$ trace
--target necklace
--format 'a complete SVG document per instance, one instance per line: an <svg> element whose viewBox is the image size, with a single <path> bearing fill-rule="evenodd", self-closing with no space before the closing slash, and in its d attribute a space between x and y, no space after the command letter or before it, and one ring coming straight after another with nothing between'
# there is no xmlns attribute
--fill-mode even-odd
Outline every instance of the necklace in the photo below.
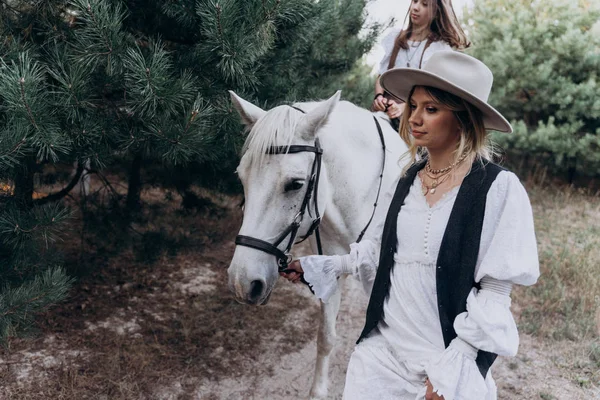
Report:
<svg viewBox="0 0 600 400"><path fill-rule="evenodd" d="M449 171L459 164L467 157L467 153L463 153L460 157L460 158L450 165L449 166L442 169L433 170L430 165L429 159L426 165L424 169L428 172L433 175L439 175Z"/></svg>
<svg viewBox="0 0 600 400"><path fill-rule="evenodd" d="M423 195L425 196L430 193L434 194L439 186L446 181L451 174L453 168L460 164L467 156L467 153L463 153L456 161L449 166L445 168L436 170L431 169L430 161L428 160L424 170L425 175L431 180L431 184L429 185L426 184L424 179L422 179L422 186Z"/></svg>
<svg viewBox="0 0 600 400"><path fill-rule="evenodd" d="M415 49L412 53L412 55L410 55L410 50L409 48L405 49L407 56L407 67L410 67L411 60L412 60L418 51L421 46L421 44L424 42L420 41L422 42L418 42L418 44L416 47L412 45L408 46L411 47L413 47Z"/></svg>
<svg viewBox="0 0 600 400"><path fill-rule="evenodd" d="M426 184L424 179L421 179L422 185L422 191L424 196L425 196L430 193L433 194L436 192L437 187L444 183L451 174L447 172L444 176L432 179L432 181L430 185Z"/></svg>

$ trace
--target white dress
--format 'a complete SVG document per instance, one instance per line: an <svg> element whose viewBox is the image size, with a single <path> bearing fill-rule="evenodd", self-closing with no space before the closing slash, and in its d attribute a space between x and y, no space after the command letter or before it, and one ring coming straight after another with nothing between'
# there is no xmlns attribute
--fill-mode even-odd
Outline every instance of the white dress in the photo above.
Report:
<svg viewBox="0 0 600 400"><path fill-rule="evenodd" d="M408 49L400 49L395 61L394 68L408 67L413 68L418 68L423 55L421 67L425 65L429 59L435 52L445 50L452 50L451 46L447 43L442 41L432 42L423 54L426 44L426 40L419 42L408 40ZM379 75L387 71L396 38L401 30L397 28L392 30L381 40L381 46L384 50L385 54L379 65Z"/></svg>
<svg viewBox="0 0 600 400"><path fill-rule="evenodd" d="M474 288L467 299L467 310L456 317L454 325L457 336L446 349L439 320L436 286L436 262L445 230L459 187L454 188L432 207L428 205L421 189L421 181L417 175L398 216L398 248L392 273L390 294L384 304L384 322L356 347L349 364L344 395L345 400L423 399L425 394L425 378L429 378L435 391L447 400L496 400L496 387L490 371L484 380L475 362L478 349L513 357L517 352L519 340L516 325L510 310L510 293L512 284L533 285L540 274L531 206L526 191L513 173L502 170L490 187L487 196L479 253L474 279L482 285L480 291ZM316 295L325 302L335 290L340 273L350 273L360 280L367 293L371 291L379 259L380 239L387 210L378 210L372 235L361 242L352 244L350 254L342 256L309 256L300 259L305 279L312 284Z"/></svg>

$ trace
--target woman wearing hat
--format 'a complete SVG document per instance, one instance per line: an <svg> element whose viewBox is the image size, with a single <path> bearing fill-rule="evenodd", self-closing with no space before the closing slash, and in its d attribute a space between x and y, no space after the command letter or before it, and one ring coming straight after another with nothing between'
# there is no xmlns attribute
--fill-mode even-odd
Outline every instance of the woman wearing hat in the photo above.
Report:
<svg viewBox="0 0 600 400"><path fill-rule="evenodd" d="M514 174L493 163L486 130L494 130L511 133L512 127L487 101L492 84L492 73L484 64L472 57L458 52L445 51L436 53L422 70L401 68L388 71L380 78L383 88L398 99L407 102L407 111L401 119L400 134L408 144L411 162L400 178L388 210L382 210L378 224L369 237L350 246L350 254L339 256L304 256L290 265L296 272L281 275L292 281L297 282L301 274L312 285L316 295L325 301L340 274L352 274L360 280L370 296L365 325L349 363L344 394L345 400L420 399L471 400L496 399L496 387L489 369L497 355L515 356L519 342L517 328L510 310L512 285L533 285L540 274L531 206L524 188ZM426 156L418 157L421 148Z"/></svg>

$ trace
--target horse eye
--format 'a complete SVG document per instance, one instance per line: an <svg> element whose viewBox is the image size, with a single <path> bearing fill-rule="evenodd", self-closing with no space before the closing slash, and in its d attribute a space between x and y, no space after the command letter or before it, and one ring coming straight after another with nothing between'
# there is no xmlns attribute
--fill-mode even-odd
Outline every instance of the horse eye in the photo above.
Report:
<svg viewBox="0 0 600 400"><path fill-rule="evenodd" d="M302 180L294 180L289 182L285 185L284 190L286 192L298 190L302 188L304 184L304 181Z"/></svg>

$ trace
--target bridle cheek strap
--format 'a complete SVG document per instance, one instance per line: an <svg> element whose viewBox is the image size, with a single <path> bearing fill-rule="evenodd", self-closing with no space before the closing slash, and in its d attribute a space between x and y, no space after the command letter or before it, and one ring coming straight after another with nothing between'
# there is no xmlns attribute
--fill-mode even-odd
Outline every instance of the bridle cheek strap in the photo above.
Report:
<svg viewBox="0 0 600 400"><path fill-rule="evenodd" d="M266 241L248 236L240 235L236 236L236 244L239 245L252 248L274 255L277 259L280 272L287 270L291 257L289 253L295 242L298 230L304 218L304 214L309 207L311 198L315 203L316 220L314 219L308 232L303 239L307 238L318 226L321 219L318 211L317 198L317 191L320 172L321 168L322 150L317 137L314 146L302 145L280 146L273 146L268 149L266 153L274 155L307 152L311 152L315 153L315 158L312 165L310 176L305 195L299 211L292 222L278 237L273 244ZM284 250L280 250L279 246L289 235L289 240ZM320 239L318 247L321 248Z"/></svg>

